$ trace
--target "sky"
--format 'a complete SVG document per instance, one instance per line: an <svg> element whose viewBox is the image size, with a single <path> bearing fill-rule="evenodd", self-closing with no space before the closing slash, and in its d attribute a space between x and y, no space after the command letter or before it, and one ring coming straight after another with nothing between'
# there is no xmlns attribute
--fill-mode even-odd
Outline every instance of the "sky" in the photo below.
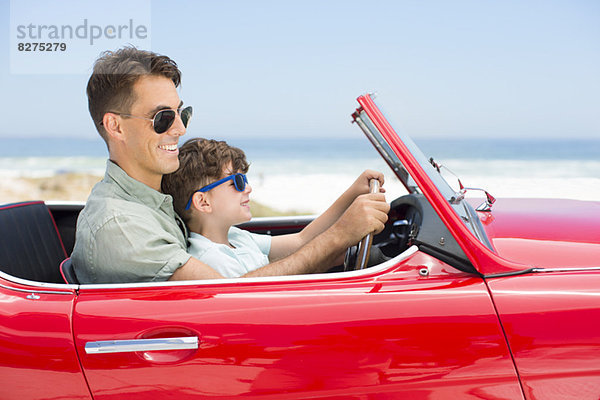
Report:
<svg viewBox="0 0 600 400"><path fill-rule="evenodd" d="M183 73L180 97L196 111L188 132L195 136L222 138L245 137L278 138L359 137L363 135L349 121L359 95L373 91L398 128L417 138L461 138L600 139L600 1L593 0L535 1L531 0L373 1L213 1L152 1L140 0L68 1L0 0L0 12L4 28L0 32L0 81L3 92L0 101L3 117L0 138L37 137L63 137L94 138L98 136L89 117L85 89L95 57L103 50L113 50L133 41L126 39L103 39L89 45L87 38L68 42L68 49L61 53L28 55L16 50L19 42L36 42L31 37L19 38L17 26L25 21L37 26L95 24L102 27L132 20L148 29L139 46L174 58ZM51 66L60 58L59 68Z"/></svg>

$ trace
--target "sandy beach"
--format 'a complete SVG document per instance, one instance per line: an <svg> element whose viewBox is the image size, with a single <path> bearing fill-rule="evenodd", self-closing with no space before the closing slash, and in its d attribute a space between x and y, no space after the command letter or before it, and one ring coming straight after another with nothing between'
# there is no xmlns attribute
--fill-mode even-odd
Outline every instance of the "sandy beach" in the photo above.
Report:
<svg viewBox="0 0 600 400"><path fill-rule="evenodd" d="M0 181L0 202L7 203L30 200L59 201L80 201L84 202L87 198L94 184L103 178L92 174L78 173L65 173L47 177L3 177Z"/></svg>
<svg viewBox="0 0 600 400"><path fill-rule="evenodd" d="M250 198L253 217L289 215L305 215L322 213L353 181L359 172L349 174L335 173L325 174L309 173L293 175L276 173L261 175L250 171L248 178L252 188ZM562 178L542 176L533 178L529 177L485 176L465 173L463 181L468 182L469 186L485 188L496 197L565 198L584 200L598 200L600 196L600 178L587 177L583 178L576 177ZM44 177L18 176L1 176L0 181L0 204L31 200L85 202L92 188L103 177L92 173L76 172L67 172ZM388 201L407 193L400 183L391 173L386 172L386 185ZM471 197L482 197L475 191Z"/></svg>
<svg viewBox="0 0 600 400"><path fill-rule="evenodd" d="M64 201L85 202L95 184L102 179L102 176L92 174L80 173L66 173L54 175L49 177L2 177L0 180L0 204L4 204L16 202L33 200L54 201ZM289 215L302 215L311 212L308 210L281 210L256 201L251 201L251 209L253 217L259 217Z"/></svg>

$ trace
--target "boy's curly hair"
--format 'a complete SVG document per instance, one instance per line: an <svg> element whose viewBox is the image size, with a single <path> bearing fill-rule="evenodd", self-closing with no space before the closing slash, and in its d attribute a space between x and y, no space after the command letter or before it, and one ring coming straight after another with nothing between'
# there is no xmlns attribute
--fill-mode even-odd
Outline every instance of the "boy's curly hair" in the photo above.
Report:
<svg viewBox="0 0 600 400"><path fill-rule="evenodd" d="M179 158L180 166L175 172L163 176L161 188L163 193L172 195L175 210L187 224L191 216L191 210L185 210L185 206L194 192L204 186L222 178L224 168L231 161L233 172L247 173L249 166L244 153L241 149L230 146L224 141L200 138L191 138L179 149Z"/></svg>

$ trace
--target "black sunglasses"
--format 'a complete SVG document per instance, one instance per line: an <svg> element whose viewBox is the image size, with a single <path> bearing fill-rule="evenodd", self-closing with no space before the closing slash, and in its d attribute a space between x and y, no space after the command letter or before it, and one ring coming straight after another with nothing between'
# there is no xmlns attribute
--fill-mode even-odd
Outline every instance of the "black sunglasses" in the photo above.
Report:
<svg viewBox="0 0 600 400"><path fill-rule="evenodd" d="M179 108L177 110L169 109L161 110L156 113L153 118L142 117L133 115L114 112L113 113L122 116L143 119L152 121L154 130L157 134L161 134L167 131L173 124L178 113L180 116L183 124L186 129L193 114L193 110L192 106L189 106L183 109Z"/></svg>

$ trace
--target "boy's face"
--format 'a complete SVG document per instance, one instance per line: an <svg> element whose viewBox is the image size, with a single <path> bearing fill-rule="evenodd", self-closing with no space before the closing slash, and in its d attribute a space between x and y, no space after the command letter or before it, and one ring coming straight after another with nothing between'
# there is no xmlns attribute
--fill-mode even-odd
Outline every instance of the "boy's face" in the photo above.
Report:
<svg viewBox="0 0 600 400"><path fill-rule="evenodd" d="M236 190L233 180L229 180L207 192L208 199L210 200L213 214L226 225L230 226L249 221L252 217L249 205L249 196L252 190L251 186L247 183L243 192ZM240 171L233 171L231 161L224 168L221 178L229 176Z"/></svg>

